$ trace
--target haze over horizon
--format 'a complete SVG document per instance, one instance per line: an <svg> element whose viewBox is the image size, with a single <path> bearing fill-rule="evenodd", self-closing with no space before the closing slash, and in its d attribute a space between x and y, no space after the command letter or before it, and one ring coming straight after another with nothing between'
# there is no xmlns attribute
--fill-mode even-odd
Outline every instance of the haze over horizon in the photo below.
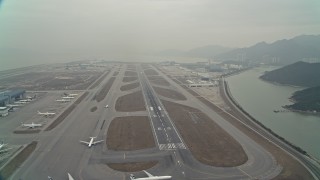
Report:
<svg viewBox="0 0 320 180"><path fill-rule="evenodd" d="M94 58L110 60L116 59L133 60L143 59L144 55L168 49L176 49L185 50L208 45L219 45L229 47L247 47L262 41L270 43L280 39L289 39L302 34L319 34L320 24L320 1L316 0L305 1L301 0L263 1L245 0L239 1L233 0L221 1L203 0L199 1L193 0L139 0L135 1L123 0L113 0L101 1L97 0L85 1L78 1L74 0L66 1L59 0L47 2L39 0L26 0L22 1L14 0L0 2L0 60L2 64L1 69L5 69L28 65L51 62L59 62Z"/></svg>

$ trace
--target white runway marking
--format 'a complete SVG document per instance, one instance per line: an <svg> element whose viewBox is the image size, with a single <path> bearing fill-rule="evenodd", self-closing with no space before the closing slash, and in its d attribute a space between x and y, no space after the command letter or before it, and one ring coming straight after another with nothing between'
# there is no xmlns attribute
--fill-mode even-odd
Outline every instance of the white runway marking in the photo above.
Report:
<svg viewBox="0 0 320 180"><path fill-rule="evenodd" d="M167 150L182 149L186 149L186 146L182 143L169 143L167 144L159 144L159 149L162 150Z"/></svg>

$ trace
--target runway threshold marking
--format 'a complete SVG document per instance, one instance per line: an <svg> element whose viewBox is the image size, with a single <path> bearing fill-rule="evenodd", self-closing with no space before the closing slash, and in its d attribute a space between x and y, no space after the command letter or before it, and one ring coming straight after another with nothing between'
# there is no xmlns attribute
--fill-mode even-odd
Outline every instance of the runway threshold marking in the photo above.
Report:
<svg viewBox="0 0 320 180"><path fill-rule="evenodd" d="M169 143L167 144L159 144L159 149L162 150L169 150L182 149L186 149L185 145L182 143Z"/></svg>

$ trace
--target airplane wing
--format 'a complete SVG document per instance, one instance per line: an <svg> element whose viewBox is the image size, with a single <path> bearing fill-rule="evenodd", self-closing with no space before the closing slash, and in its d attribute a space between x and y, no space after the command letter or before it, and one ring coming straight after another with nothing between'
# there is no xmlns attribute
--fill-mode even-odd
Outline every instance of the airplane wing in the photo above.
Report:
<svg viewBox="0 0 320 180"><path fill-rule="evenodd" d="M100 141L96 141L91 144L95 144L103 142L105 140L98 140Z"/></svg>
<svg viewBox="0 0 320 180"><path fill-rule="evenodd" d="M147 175L149 177L155 177L153 175L144 170L143 170Z"/></svg>
<svg viewBox="0 0 320 180"><path fill-rule="evenodd" d="M80 141L80 142L88 145L90 143L85 141Z"/></svg>

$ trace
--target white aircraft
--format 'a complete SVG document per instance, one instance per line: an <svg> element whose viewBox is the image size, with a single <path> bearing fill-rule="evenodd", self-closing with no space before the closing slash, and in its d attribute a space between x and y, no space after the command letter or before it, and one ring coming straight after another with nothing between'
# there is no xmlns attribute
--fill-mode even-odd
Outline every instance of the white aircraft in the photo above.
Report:
<svg viewBox="0 0 320 180"><path fill-rule="evenodd" d="M74 179L68 172L68 180L74 180Z"/></svg>
<svg viewBox="0 0 320 180"><path fill-rule="evenodd" d="M17 101L13 103L17 104L26 104L28 102L20 101Z"/></svg>
<svg viewBox="0 0 320 180"><path fill-rule="evenodd" d="M19 107L23 106L22 105L10 104L5 105L10 108Z"/></svg>
<svg viewBox="0 0 320 180"><path fill-rule="evenodd" d="M36 98L36 93L33 97L31 96L26 96L26 99L28 99L32 100Z"/></svg>
<svg viewBox="0 0 320 180"><path fill-rule="evenodd" d="M68 99L56 99L57 102L70 102L70 100Z"/></svg>
<svg viewBox="0 0 320 180"><path fill-rule="evenodd" d="M105 140L94 141L94 139L97 137L90 137L90 141L88 142L84 141L80 141L80 142L85 144L88 145L89 149L92 145L98 144L96 143L100 143Z"/></svg>
<svg viewBox="0 0 320 180"><path fill-rule="evenodd" d="M139 178L134 178L136 177L132 174L130 174L130 180L167 180L172 178L172 176L154 176L147 172L148 171L143 170L148 176L149 177Z"/></svg>
<svg viewBox="0 0 320 180"><path fill-rule="evenodd" d="M74 97L70 96L66 96L62 97L62 99L74 99Z"/></svg>
<svg viewBox="0 0 320 180"><path fill-rule="evenodd" d="M73 96L71 97L75 96L78 96L78 94L70 94L67 96Z"/></svg>
<svg viewBox="0 0 320 180"><path fill-rule="evenodd" d="M3 141L0 145L0 153L5 152L11 149L12 148L2 149L7 145L9 144L4 144Z"/></svg>
<svg viewBox="0 0 320 180"><path fill-rule="evenodd" d="M31 124L27 124L21 123L21 125L25 127L32 128L40 127L43 125L41 124L35 124L33 121Z"/></svg>
<svg viewBox="0 0 320 180"><path fill-rule="evenodd" d="M105 108L108 108L110 106L106 105Z"/></svg>
<svg viewBox="0 0 320 180"><path fill-rule="evenodd" d="M48 116L52 116L56 114L56 113L49 112L45 112L43 113L39 111L38 112L39 115L43 115L47 117Z"/></svg>
<svg viewBox="0 0 320 180"><path fill-rule="evenodd" d="M19 102L31 102L33 100L29 99L21 99L23 100L19 100Z"/></svg>
<svg viewBox="0 0 320 180"><path fill-rule="evenodd" d="M65 96L69 96L74 97L72 96L77 96L79 94L72 94L64 93Z"/></svg>

